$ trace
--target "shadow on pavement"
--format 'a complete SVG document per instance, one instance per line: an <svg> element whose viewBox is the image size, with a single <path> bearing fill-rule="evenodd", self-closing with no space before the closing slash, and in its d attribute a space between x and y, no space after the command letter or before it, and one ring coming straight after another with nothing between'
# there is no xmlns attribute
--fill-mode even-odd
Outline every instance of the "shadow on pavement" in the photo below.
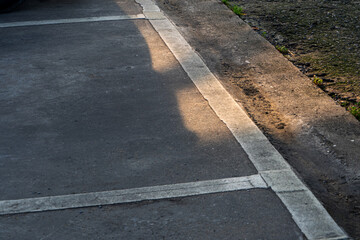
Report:
<svg viewBox="0 0 360 240"><path fill-rule="evenodd" d="M0 136L0 162L1 200L111 190L249 175L256 173L247 156L225 126L212 111L149 23L143 20L125 21L49 25L0 29L1 38L0 79L2 87L0 91ZM138 7L125 1L33 1L29 0L20 11L0 16L0 22L82 17L87 16L137 14L142 10Z"/></svg>

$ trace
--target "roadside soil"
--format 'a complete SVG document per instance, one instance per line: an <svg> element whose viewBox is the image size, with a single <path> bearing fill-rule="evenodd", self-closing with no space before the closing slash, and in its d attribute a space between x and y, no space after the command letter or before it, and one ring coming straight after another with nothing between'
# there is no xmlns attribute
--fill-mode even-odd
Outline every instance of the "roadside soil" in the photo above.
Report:
<svg viewBox="0 0 360 240"><path fill-rule="evenodd" d="M278 0L256 0L252 1L240 0L229 0L230 4L236 5L240 6L245 14L240 17L251 26L251 27L275 46L287 48L290 52L285 56L297 66L300 70L312 80L316 76L324 81L319 86L341 105L346 108L356 116L360 121L360 22L360 2L352 0L323 0L319 1L307 0L296 1Z"/></svg>
<svg viewBox="0 0 360 240"><path fill-rule="evenodd" d="M286 34L270 29L271 23L276 24L269 16L268 25L262 25L261 19L251 12L266 11L266 6L279 5L290 6L292 1L255 0L251 1L230 1L241 6L247 14L243 19L255 22L250 26L231 11L219 0L155 0L160 7L174 23L185 38L204 60L211 71L215 74L225 87L242 106L253 120L309 187L335 220L342 227L355 239L360 239L360 122L312 82L312 79L306 75L317 74L324 79L323 89L328 90L332 89L346 93L349 97L339 94L340 101L348 101L350 105L358 101L359 82L357 69L353 69L350 82L350 75L341 75L344 71L325 72L309 60L301 65L302 56L320 56L320 50L312 51L308 42L302 44L296 39L309 36L303 32L293 39L287 39ZM280 44L289 48L293 55L283 56L261 35L261 31L266 32L269 40L278 38L274 44ZM260 30L260 34L254 33L254 27ZM293 63L303 66L300 71ZM271 13L262 13L263 18ZM353 62L360 59L352 56ZM305 7L312 8L303 1ZM344 85L345 77L348 82ZM303 12L300 7L299 14Z"/></svg>

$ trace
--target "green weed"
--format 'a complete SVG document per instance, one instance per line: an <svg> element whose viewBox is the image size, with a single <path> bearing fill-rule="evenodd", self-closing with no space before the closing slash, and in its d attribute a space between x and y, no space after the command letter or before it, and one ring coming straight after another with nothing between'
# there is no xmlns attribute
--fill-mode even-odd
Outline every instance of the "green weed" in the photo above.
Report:
<svg viewBox="0 0 360 240"><path fill-rule="evenodd" d="M237 15L242 16L240 15L244 15L243 10L240 6L234 5L235 6L231 6L233 7L231 8L233 12Z"/></svg>
<svg viewBox="0 0 360 240"><path fill-rule="evenodd" d="M222 4L223 3L237 15L240 16L245 15L243 11L243 7L242 9L241 7L237 5L233 5L228 1L230 0L222 0Z"/></svg>
<svg viewBox="0 0 360 240"><path fill-rule="evenodd" d="M282 46L276 45L276 49L281 53L285 55L288 54L289 54L289 50L284 46Z"/></svg>
<svg viewBox="0 0 360 240"><path fill-rule="evenodd" d="M313 83L316 85L321 86L323 83L323 79L320 78L315 75L314 74Z"/></svg>
<svg viewBox="0 0 360 240"><path fill-rule="evenodd" d="M356 117L354 118L357 118L360 122L360 102L358 103L354 106L351 106L349 109L350 113Z"/></svg>

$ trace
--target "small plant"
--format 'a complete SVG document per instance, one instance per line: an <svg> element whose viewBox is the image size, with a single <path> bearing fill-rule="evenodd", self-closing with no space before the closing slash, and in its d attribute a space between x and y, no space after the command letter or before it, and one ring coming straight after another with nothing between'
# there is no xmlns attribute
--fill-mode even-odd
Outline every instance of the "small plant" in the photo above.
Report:
<svg viewBox="0 0 360 240"><path fill-rule="evenodd" d="M243 10L240 6L236 5L233 5L235 6L231 6L233 7L231 8L234 13L239 16L240 16L244 15Z"/></svg>
<svg viewBox="0 0 360 240"><path fill-rule="evenodd" d="M229 0L222 0L222 4L223 3L230 8L231 4L230 5Z"/></svg>
<svg viewBox="0 0 360 240"><path fill-rule="evenodd" d="M281 53L285 55L288 54L289 54L289 50L284 46L282 46L276 45L276 49Z"/></svg>
<svg viewBox="0 0 360 240"><path fill-rule="evenodd" d="M243 12L243 8L239 7L241 6L235 5L230 4L229 0L222 0L222 4L223 3L229 8L237 15L239 16L246 15Z"/></svg>
<svg viewBox="0 0 360 240"><path fill-rule="evenodd" d="M320 86L323 84L323 79L320 78L315 75L314 74L313 82L315 85Z"/></svg>
<svg viewBox="0 0 360 240"><path fill-rule="evenodd" d="M350 113L356 117L354 118L357 118L360 122L360 103L359 101L356 105L349 108Z"/></svg>
<svg viewBox="0 0 360 240"><path fill-rule="evenodd" d="M261 34L262 37L266 38L267 34L265 31L262 31Z"/></svg>

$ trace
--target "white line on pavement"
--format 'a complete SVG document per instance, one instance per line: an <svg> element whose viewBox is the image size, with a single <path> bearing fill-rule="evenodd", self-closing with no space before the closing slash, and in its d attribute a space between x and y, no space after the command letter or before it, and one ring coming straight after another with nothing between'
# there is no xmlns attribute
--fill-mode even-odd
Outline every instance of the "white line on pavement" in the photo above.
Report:
<svg viewBox="0 0 360 240"><path fill-rule="evenodd" d="M0 23L0 28L18 27L46 25L61 24L77 23L94 22L110 21L125 20L145 19L145 16L142 14L138 14L136 15L126 15L110 16L94 17L76 18L64 19L46 20L32 21L14 22L4 23Z"/></svg>
<svg viewBox="0 0 360 240"><path fill-rule="evenodd" d="M250 159L266 182L278 196L290 212L294 220L308 239L336 239L347 238L346 234L336 223L317 199L295 174L289 165L281 155L257 127L240 106L225 89L218 80L211 72L201 58L196 53L182 36L176 28L164 14L160 10L152 0L136 0L143 8L143 12L146 17L151 23L195 85L217 115L224 122L248 155Z"/></svg>
<svg viewBox="0 0 360 240"><path fill-rule="evenodd" d="M87 193L67 195L13 200L6 200L0 201L0 215L15 214L19 213L36 212L85 207L135 202L147 200L167 199L177 197L183 197L207 194L212 193L217 193L242 190L258 188L267 188L266 184L263 180L260 175L253 175L241 177L220 179L186 183L157 186L110 191Z"/></svg>

